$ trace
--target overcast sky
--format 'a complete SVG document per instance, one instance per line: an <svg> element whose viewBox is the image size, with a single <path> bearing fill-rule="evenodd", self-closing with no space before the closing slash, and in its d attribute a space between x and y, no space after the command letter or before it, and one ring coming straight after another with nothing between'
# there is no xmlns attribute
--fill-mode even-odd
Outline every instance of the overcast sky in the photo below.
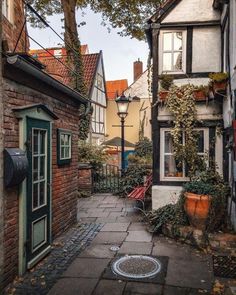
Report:
<svg viewBox="0 0 236 295"><path fill-rule="evenodd" d="M117 30L114 29L109 33L106 27L101 25L101 17L99 14L95 14L88 9L84 11L87 13L82 19L79 12L77 18L79 23L84 20L87 25L78 28L80 38L82 44L88 44L90 53L95 53L102 50L103 54L105 69L106 80L128 79L130 85L133 81L133 62L139 58L144 62L144 71L146 67L149 49L147 43L138 41L134 39L130 39L129 37L121 37L117 34ZM52 47L57 46L63 42L48 28L38 29L29 28L29 35L45 47ZM56 15L48 19L51 25L59 34L63 31L62 27L61 16ZM34 43L31 42L31 49L41 48Z"/></svg>

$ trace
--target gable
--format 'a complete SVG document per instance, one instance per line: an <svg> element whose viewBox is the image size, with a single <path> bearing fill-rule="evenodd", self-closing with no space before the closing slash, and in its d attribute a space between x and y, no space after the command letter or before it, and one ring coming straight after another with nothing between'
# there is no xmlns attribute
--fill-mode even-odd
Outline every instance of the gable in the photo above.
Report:
<svg viewBox="0 0 236 295"><path fill-rule="evenodd" d="M161 23L173 23L194 22L215 21L221 20L220 19L220 12L213 9L213 0L181 0L167 15L163 20Z"/></svg>

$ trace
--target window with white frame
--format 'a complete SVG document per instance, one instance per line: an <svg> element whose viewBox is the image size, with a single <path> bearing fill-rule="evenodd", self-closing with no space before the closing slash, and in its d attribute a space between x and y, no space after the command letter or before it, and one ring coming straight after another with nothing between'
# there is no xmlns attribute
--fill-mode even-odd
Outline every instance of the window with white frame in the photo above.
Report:
<svg viewBox="0 0 236 295"><path fill-rule="evenodd" d="M175 159L174 154L173 142L170 129L161 129L161 165L160 169L161 173L161 180L172 181L182 181L188 179L188 172L185 163L180 163ZM196 129L195 131L198 139L197 143L198 151L198 155L204 157L209 149L209 132L207 128L203 128L201 129ZM185 145L185 135L183 131L182 136L182 144Z"/></svg>
<svg viewBox="0 0 236 295"><path fill-rule="evenodd" d="M175 73L181 73L185 72L186 46L186 32L184 31L165 31L161 33L161 55L160 53L161 61L160 60L161 68L161 72L166 72L166 73L170 72Z"/></svg>
<svg viewBox="0 0 236 295"><path fill-rule="evenodd" d="M72 133L69 131L61 129L58 129L58 164L60 165L69 163L71 161L72 155L71 148L72 150Z"/></svg>

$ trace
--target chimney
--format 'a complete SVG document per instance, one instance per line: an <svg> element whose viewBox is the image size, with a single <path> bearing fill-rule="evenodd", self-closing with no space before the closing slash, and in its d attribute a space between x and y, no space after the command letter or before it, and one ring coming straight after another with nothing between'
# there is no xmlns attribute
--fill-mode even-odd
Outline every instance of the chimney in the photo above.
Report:
<svg viewBox="0 0 236 295"><path fill-rule="evenodd" d="M142 60L141 62L139 58L137 62L136 60L133 65L134 77L134 82L140 77L143 72L143 65Z"/></svg>

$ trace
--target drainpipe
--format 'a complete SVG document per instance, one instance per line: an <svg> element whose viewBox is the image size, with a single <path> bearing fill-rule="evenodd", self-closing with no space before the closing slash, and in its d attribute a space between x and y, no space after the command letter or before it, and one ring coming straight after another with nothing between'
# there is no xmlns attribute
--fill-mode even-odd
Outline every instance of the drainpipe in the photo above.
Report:
<svg viewBox="0 0 236 295"><path fill-rule="evenodd" d="M3 190L3 168L2 170L3 164L3 108L4 110L3 103L3 91L2 70L2 20L2 6L0 3L0 168L1 166L0 173L0 294L2 294L3 282L3 269L4 257L3 259L4 254L3 243L4 225L4 221L3 212L4 214L3 207L4 203Z"/></svg>
<svg viewBox="0 0 236 295"><path fill-rule="evenodd" d="M151 113L152 127L153 154L153 185L157 185L159 180L160 180L160 128L158 120L158 92L159 84L158 86L159 64L159 59L158 61L159 53L159 42L160 28L160 24L156 23L151 23L152 45L153 66L152 93L152 109Z"/></svg>

